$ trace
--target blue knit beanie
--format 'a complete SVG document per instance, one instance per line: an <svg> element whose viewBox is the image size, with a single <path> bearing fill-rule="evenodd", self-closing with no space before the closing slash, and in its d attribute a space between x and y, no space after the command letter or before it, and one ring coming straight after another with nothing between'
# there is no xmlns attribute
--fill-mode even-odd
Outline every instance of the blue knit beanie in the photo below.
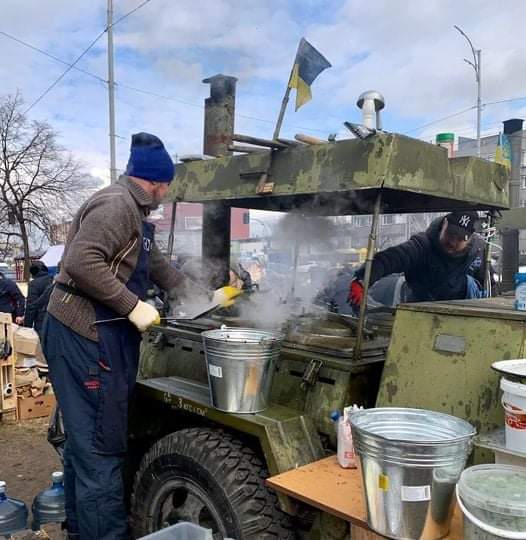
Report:
<svg viewBox="0 0 526 540"><path fill-rule="evenodd" d="M130 155L125 174L129 176L133 176L147 181L170 183L174 177L175 167L171 158L160 139L154 135L143 132L137 134L133 134L130 151Z"/></svg>

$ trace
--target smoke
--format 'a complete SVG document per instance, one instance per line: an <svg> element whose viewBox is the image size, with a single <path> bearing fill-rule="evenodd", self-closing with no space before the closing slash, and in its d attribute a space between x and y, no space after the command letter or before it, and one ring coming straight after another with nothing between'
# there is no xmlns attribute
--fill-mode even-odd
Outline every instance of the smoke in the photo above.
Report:
<svg viewBox="0 0 526 540"><path fill-rule="evenodd" d="M285 214L272 228L272 252L281 254L284 258L283 262L268 262L265 269L265 275L258 290L240 297L229 315L238 316L243 324L263 328L279 328L303 315L328 311L326 307L320 308L314 302L322 287L327 282L334 269L327 260L327 254L335 251L338 227L332 219L310 214L305 211ZM178 305L174 311L173 316L185 318L208 306L207 285L210 281L210 277L217 271L217 266L212 264L207 268L199 257L186 260L182 267L182 271L188 278L183 288L178 289Z"/></svg>
<svg viewBox="0 0 526 540"><path fill-rule="evenodd" d="M294 212L284 215L273 228L273 246L280 252L288 254L288 262L275 268L272 263L267 265L265 278L261 285L260 291L254 293L245 301L239 303L240 318L258 327L271 328L281 327L287 322L300 316L320 310L313 303L319 291L321 283L325 282L331 269L328 265L323 267L323 254L332 252L335 248L335 241L338 232L336 224L330 219L302 212ZM315 284L312 275L316 270L318 277Z"/></svg>
<svg viewBox="0 0 526 540"><path fill-rule="evenodd" d="M274 238L292 246L297 244L300 248L326 248L329 252L331 247L334 247L334 240L337 234L337 227L330 219L302 212L302 213L291 212L285 215L276 224L274 230Z"/></svg>

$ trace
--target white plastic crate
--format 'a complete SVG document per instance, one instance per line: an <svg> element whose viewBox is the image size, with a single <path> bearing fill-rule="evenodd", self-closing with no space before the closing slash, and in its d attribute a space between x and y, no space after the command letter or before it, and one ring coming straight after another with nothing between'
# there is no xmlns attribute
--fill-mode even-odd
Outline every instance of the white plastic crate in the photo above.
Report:
<svg viewBox="0 0 526 540"><path fill-rule="evenodd" d="M138 540L213 540L212 531L199 526L193 523L187 522L180 522L178 523L143 537ZM223 540L234 540L226 538Z"/></svg>

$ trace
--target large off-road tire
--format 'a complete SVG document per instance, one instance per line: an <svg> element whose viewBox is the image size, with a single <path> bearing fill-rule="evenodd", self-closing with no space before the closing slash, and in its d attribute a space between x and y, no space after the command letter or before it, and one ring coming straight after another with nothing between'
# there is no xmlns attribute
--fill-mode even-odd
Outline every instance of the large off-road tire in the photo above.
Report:
<svg viewBox="0 0 526 540"><path fill-rule="evenodd" d="M275 494L266 488L264 481L268 474L266 469L254 452L240 441L229 434L220 430L201 428L192 428L175 432L157 441L142 459L140 468L136 475L131 504L132 524L135 537L140 537L181 521L189 521L213 530L214 540L228 537L239 540L295 539L288 516L279 509Z"/></svg>

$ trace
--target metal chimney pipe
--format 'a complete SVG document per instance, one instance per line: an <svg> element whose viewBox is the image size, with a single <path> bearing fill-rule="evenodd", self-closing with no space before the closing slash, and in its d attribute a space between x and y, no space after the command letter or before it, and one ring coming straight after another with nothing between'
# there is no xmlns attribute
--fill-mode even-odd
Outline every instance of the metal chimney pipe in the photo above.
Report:
<svg viewBox="0 0 526 540"><path fill-rule="evenodd" d="M210 84L210 97L205 99L204 134L203 149L205 154L216 157L231 154L232 152L228 150L228 146L232 144L232 136L234 132L235 102L236 84L237 78L220 74L204 79L202 83Z"/></svg>
<svg viewBox="0 0 526 540"><path fill-rule="evenodd" d="M361 94L358 99L357 105L362 111L362 123L366 128L381 130L382 126L380 111L385 107L385 99L378 91L368 91Z"/></svg>
<svg viewBox="0 0 526 540"><path fill-rule="evenodd" d="M205 99L204 129L203 154L219 157L232 154L227 148L232 144L232 136L234 132L235 94L237 78L219 74L212 77L204 79L203 83L210 84L210 97ZM202 249L202 257L204 268L214 269L214 275L210 276L209 286L213 289L226 285L229 281L231 229L231 208L222 202L211 202L203 204Z"/></svg>

